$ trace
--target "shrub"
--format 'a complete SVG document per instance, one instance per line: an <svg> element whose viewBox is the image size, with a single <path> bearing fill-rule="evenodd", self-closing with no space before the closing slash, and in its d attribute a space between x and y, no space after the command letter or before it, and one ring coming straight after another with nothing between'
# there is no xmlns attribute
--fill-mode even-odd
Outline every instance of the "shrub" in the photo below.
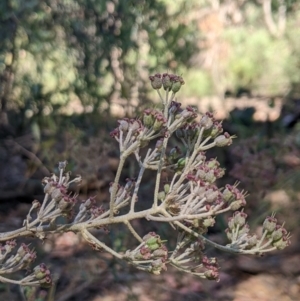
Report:
<svg viewBox="0 0 300 301"><path fill-rule="evenodd" d="M34 200L21 229L0 234L0 240L7 242L1 247L0 260L0 281L26 285L51 285L52 280L50 270L43 264L36 266L31 273L20 280L13 280L5 275L28 267L36 257L36 253L23 243L14 253L17 238L31 236L44 240L51 233L59 233L71 231L80 235L96 250L104 250L141 270L159 275L169 264L182 271L208 279L219 280L218 263L216 258L210 258L205 255L205 246L209 245L226 252L258 255L275 250L283 249L290 244L290 236L282 225L278 223L274 215L267 217L263 223L261 237L251 234L246 220L247 216L243 211L237 211L246 205L246 192L239 190L236 184L218 188L215 181L224 175L224 171L216 159L206 159L205 152L214 147L222 147L230 145L234 137L223 132L222 125L208 112L197 119L198 115L193 107L181 108L181 104L175 101L175 96L184 83L182 77L167 73L150 76L151 84L161 99L161 107L145 109L141 118L125 118L118 121L118 126L110 135L119 143L120 158L119 165L113 182L110 187L110 200L108 209L96 206L95 199L91 197L84 201L77 207L77 195L70 192L70 184L82 182L80 175L71 180L69 172L65 172L67 163L59 162L59 173L43 179L45 197L42 204ZM100 228L104 229L115 224L124 224L136 239L137 247L121 253L117 252L96 237L93 231ZM172 237L161 238L158 234L151 232L140 236L130 223L138 219L171 224L177 237L177 243L174 250L168 250L165 242ZM156 175L152 206L144 210L136 210L136 205L145 170L155 171ZM234 210L233 216L229 218L226 232L229 243L224 246L211 241L205 234L214 225L216 216ZM140 169L136 179L127 179L126 183L120 183L120 178L125 162L131 154L135 157ZM180 144L172 148L168 146L172 136L176 136ZM147 147L153 139L155 143L154 149L148 148L145 157L140 150ZM72 221L63 225L58 222L59 216L66 216ZM162 172L167 172L171 181L163 183Z"/></svg>

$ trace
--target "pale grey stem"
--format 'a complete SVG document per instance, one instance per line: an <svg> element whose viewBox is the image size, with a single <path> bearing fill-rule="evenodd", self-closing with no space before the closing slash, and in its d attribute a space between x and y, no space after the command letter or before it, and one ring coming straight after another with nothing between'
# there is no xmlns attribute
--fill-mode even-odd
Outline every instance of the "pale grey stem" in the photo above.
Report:
<svg viewBox="0 0 300 301"><path fill-rule="evenodd" d="M140 187L141 182L145 169L146 168L142 165L140 169L139 173L135 186L134 191L131 198L130 209L130 213L134 212L135 203L137 199L137 195Z"/></svg>
<svg viewBox="0 0 300 301"><path fill-rule="evenodd" d="M157 92L163 105L167 105L165 103L165 101L162 96L159 90L160 89L156 89Z"/></svg>
<svg viewBox="0 0 300 301"><path fill-rule="evenodd" d="M119 259L122 259L123 257L122 255L116 252L112 249L102 242L101 242L86 229L82 229L81 231L83 238L89 242L91 242L104 249L108 252L114 256Z"/></svg>
<svg viewBox="0 0 300 301"><path fill-rule="evenodd" d="M143 242L143 240L135 230L132 226L129 221L124 221L124 223L128 228L135 238L141 243Z"/></svg>
<svg viewBox="0 0 300 301"><path fill-rule="evenodd" d="M199 276L201 278L207 278L204 275L204 273L199 273L193 272L189 269L185 269L179 266L173 261L172 261L169 263L177 269L186 273L189 273L190 274Z"/></svg>
<svg viewBox="0 0 300 301"><path fill-rule="evenodd" d="M126 159L122 154L120 157L120 160L117 171L114 181L114 182L112 185L112 189L110 199L110 215L109 215L112 220L113 216L114 208L114 203L116 196L118 185L121 174Z"/></svg>
<svg viewBox="0 0 300 301"><path fill-rule="evenodd" d="M158 196L160 183L161 177L162 168L164 163L164 159L166 148L169 139L167 136L163 141L162 151L161 152L159 165L156 177L155 187L154 194L153 208L156 209L158 205Z"/></svg>
<svg viewBox="0 0 300 301"><path fill-rule="evenodd" d="M41 219L43 219L43 217L49 213L49 212L55 208L55 206L56 202L53 198L44 210L43 214L42 215Z"/></svg>
<svg viewBox="0 0 300 301"><path fill-rule="evenodd" d="M61 184L63 181L63 174L64 170L62 169L60 169L59 181L58 184Z"/></svg>
<svg viewBox="0 0 300 301"><path fill-rule="evenodd" d="M130 128L127 134L124 142L123 143L123 149L121 149L121 152L125 151L124 150L125 147L126 149L128 144L130 140L130 139L132 136L132 129Z"/></svg>
<svg viewBox="0 0 300 301"><path fill-rule="evenodd" d="M200 151L204 151L214 147L216 144L217 143L213 142L208 145L201 146L197 149Z"/></svg>
<svg viewBox="0 0 300 301"><path fill-rule="evenodd" d="M172 180L170 184L170 191L173 190L173 186L176 179L178 175L177 171L174 175Z"/></svg>
<svg viewBox="0 0 300 301"><path fill-rule="evenodd" d="M198 233L187 227L180 222L179 221L175 221L174 223L181 228L187 232L195 236L196 237L200 238L206 243L216 248L226 252L238 254L244 253L243 252L237 249L233 249L222 245L220 245L208 239L202 235Z"/></svg>
<svg viewBox="0 0 300 301"><path fill-rule="evenodd" d="M119 148L121 154L122 153L124 149L123 140L123 131L120 131L120 138L118 139L117 140L119 144Z"/></svg>
<svg viewBox="0 0 300 301"><path fill-rule="evenodd" d="M177 263L181 265L192 261L192 259L190 258L185 259L181 260L179 260L176 258Z"/></svg>
<svg viewBox="0 0 300 301"><path fill-rule="evenodd" d="M21 285L39 285L40 283L39 281L31 282L22 282L22 280L15 280L11 279L1 276L0 277L0 281L4 283L9 283Z"/></svg>
<svg viewBox="0 0 300 301"><path fill-rule="evenodd" d="M257 245L257 247L260 247L266 236L268 232L266 231L268 230L265 230L260 240Z"/></svg>
<svg viewBox="0 0 300 301"><path fill-rule="evenodd" d="M38 213L38 217L41 217L43 214L43 212L47 202L48 202L49 195L50 194L46 193L40 209Z"/></svg>

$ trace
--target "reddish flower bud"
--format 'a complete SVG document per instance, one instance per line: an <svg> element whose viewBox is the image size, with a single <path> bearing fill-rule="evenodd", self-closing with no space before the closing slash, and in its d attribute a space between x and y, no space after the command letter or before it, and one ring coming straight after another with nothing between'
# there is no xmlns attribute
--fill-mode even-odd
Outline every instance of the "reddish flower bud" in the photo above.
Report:
<svg viewBox="0 0 300 301"><path fill-rule="evenodd" d="M184 85L185 82L184 81L181 76L175 76L171 79L173 79L173 83L172 88L171 87L173 93L177 93L180 89L182 85Z"/></svg>
<svg viewBox="0 0 300 301"><path fill-rule="evenodd" d="M216 137L214 141L217 147L221 147L228 146L232 144L232 139L228 133L224 133L224 135L219 135L221 136Z"/></svg>
<svg viewBox="0 0 300 301"><path fill-rule="evenodd" d="M244 226L246 222L247 214L243 212L235 212L233 216L233 218L235 225L239 225L237 226L242 227Z"/></svg>
<svg viewBox="0 0 300 301"><path fill-rule="evenodd" d="M290 240L288 238L284 237L279 240L272 243L272 245L278 249L278 250L282 250L288 246L290 245Z"/></svg>
<svg viewBox="0 0 300 301"><path fill-rule="evenodd" d="M263 229L267 231L268 233L272 233L276 228L277 223L277 219L273 217L267 217L264 222L263 225Z"/></svg>
<svg viewBox="0 0 300 301"><path fill-rule="evenodd" d="M205 129L203 130L208 130L212 128L214 121L214 119L207 114L206 114L204 115L203 115L201 119L199 124L201 124L199 125Z"/></svg>
<svg viewBox="0 0 300 301"><path fill-rule="evenodd" d="M172 83L170 75L168 73L164 73L162 76L162 83L165 90L170 90L171 88L173 83Z"/></svg>
<svg viewBox="0 0 300 301"><path fill-rule="evenodd" d="M256 246L258 241L257 236L255 235L253 235L247 238L247 248L252 248Z"/></svg>
<svg viewBox="0 0 300 301"><path fill-rule="evenodd" d="M149 76L149 78L151 82L152 88L157 90L161 88L162 86L162 81L161 74L158 73L153 76Z"/></svg>

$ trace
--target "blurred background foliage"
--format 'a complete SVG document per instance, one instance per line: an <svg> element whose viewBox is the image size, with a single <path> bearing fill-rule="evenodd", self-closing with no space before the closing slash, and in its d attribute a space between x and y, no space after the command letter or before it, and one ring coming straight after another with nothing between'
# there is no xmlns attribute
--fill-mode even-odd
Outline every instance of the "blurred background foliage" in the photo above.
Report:
<svg viewBox="0 0 300 301"><path fill-rule="evenodd" d="M28 123L28 119L41 123L45 116L61 114L86 113L111 113L113 102L123 99L122 105L130 103L134 105L146 102L149 97L147 80L149 73L156 71L170 71L182 73L188 83L183 92L186 96L200 97L210 95L223 96L226 91L235 94L240 88L250 90L255 94L270 96L285 95L298 92L300 79L299 45L300 25L299 1L264 0L260 1L207 1L203 0L179 1L160 0L150 1L118 0L111 1L73 0L42 1L34 0L6 0L0 2L0 41L1 111L14 110L19 112L20 125Z"/></svg>

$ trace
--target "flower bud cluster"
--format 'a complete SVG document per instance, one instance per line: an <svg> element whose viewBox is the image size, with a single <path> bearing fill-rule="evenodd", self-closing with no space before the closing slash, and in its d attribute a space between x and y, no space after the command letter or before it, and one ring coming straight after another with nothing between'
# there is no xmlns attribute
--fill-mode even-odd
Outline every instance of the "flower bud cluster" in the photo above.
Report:
<svg viewBox="0 0 300 301"><path fill-rule="evenodd" d="M197 168L196 173L193 178L195 181L200 180L207 182L211 184L215 182L218 179L224 176L225 172L224 169L219 167L220 166L219 162L215 159L210 159L210 160L202 164Z"/></svg>
<svg viewBox="0 0 300 301"><path fill-rule="evenodd" d="M54 175L51 177L45 177L42 182L44 185L44 192L50 196L51 198L55 203L55 208L60 210L62 213L67 214L71 214L74 206L77 202L76 195L72 195L68 192L67 188L69 187L68 183L60 183L58 178Z"/></svg>
<svg viewBox="0 0 300 301"><path fill-rule="evenodd" d="M255 250L256 253L260 254L267 250L271 251L276 249L281 250L290 245L290 236L286 229L281 225L277 224L277 219L273 216L266 218L263 224L263 235L259 240L256 235L249 235L249 227L246 221L247 215L243 212L235 212L233 217L229 218L228 223L228 228L226 229L227 237L232 243L235 247L241 250ZM267 242L263 243L265 239ZM270 250L270 245L272 247Z"/></svg>
<svg viewBox="0 0 300 301"><path fill-rule="evenodd" d="M60 176L58 177L54 174L50 177L46 177L41 181L44 185L44 193L49 196L55 204L55 208L60 210L63 214L72 215L72 210L74 206L77 202L76 195L71 195L71 193L68 193L68 189L71 183L80 183L82 179L81 180L81 176L77 176L72 180L70 180L70 173L63 174L64 169L67 163L65 161L59 163ZM41 216L45 212L40 212ZM49 213L49 209L48 211L46 207L46 212Z"/></svg>
<svg viewBox="0 0 300 301"><path fill-rule="evenodd" d="M183 270L188 270L193 274L209 280L219 280L219 268L218 263L216 258L209 258L203 254L204 247L203 242L198 240L197 241L192 237L185 236L185 241L182 245L186 247L180 247L181 242L179 242L178 248L176 254L176 256L172 256L171 259L172 263L176 266L178 266ZM186 243L189 243L188 246Z"/></svg>
<svg viewBox="0 0 300 301"><path fill-rule="evenodd" d="M172 215L187 214L192 215L204 213L207 217L207 212L211 212L211 215L213 215L220 209L224 208L226 205L222 198L222 195L216 185L205 182L201 180L196 181L188 175L187 178L191 180L192 191L188 189L183 195L181 194L177 195L174 197L169 197L172 195L172 191L169 195L165 194L161 197L166 200L166 210ZM202 220L206 226L213 226L214 222L212 221L206 219Z"/></svg>
<svg viewBox="0 0 300 301"><path fill-rule="evenodd" d="M160 201L166 201L165 204L167 210L171 215L190 214L199 214L203 213L206 217L197 224L203 228L201 232L206 232L206 228L214 224L214 219L206 215L210 211L212 216L213 216L223 209L236 210L246 204L245 193L238 190L236 186L227 185L223 191L214 184L217 179L221 178L224 174L224 169L220 168L219 162L215 159L206 160L204 153L201 152L196 156L195 161L199 163L186 174L186 184L181 186L181 187L176 193L172 190L167 192L162 190L159 194ZM176 169L177 173L178 173L186 169L186 158L181 158L177 160ZM194 220L190 222L194 225Z"/></svg>
<svg viewBox="0 0 300 301"><path fill-rule="evenodd" d="M281 225L278 224L277 219L273 216L266 218L263 224L263 230L267 233L266 237L270 240L272 244L276 249L281 250L290 245L290 236L286 229Z"/></svg>
<svg viewBox="0 0 300 301"><path fill-rule="evenodd" d="M174 117L175 116L179 113L183 111L183 109L181 107L181 103L175 101L171 101L169 108L169 115Z"/></svg>
<svg viewBox="0 0 300 301"><path fill-rule="evenodd" d="M132 179L128 178L127 177L125 186L121 186L119 183L117 187L115 205L117 206L123 203L127 204L132 195L132 191L135 185L135 179ZM113 187L113 183L110 183L110 187L109 192L112 193ZM134 200L137 201L137 200L138 199Z"/></svg>
<svg viewBox="0 0 300 301"><path fill-rule="evenodd" d="M211 138L215 138L223 132L223 128L221 123L216 120L211 112L206 112L201 118L199 124L204 130L204 132L203 136L206 137L210 136Z"/></svg>
<svg viewBox="0 0 300 301"><path fill-rule="evenodd" d="M198 116L196 108L195 108L191 106L187 106L187 107L179 112L175 117L177 119L182 118L188 123L192 122ZM185 123L182 124L185 125Z"/></svg>
<svg viewBox="0 0 300 301"><path fill-rule="evenodd" d="M209 280L214 280L219 281L219 266L216 258L209 258L206 256L204 256L202 260L202 264L205 269L204 274L205 278Z"/></svg>
<svg viewBox="0 0 300 301"><path fill-rule="evenodd" d="M245 244L245 246L250 247L247 243L247 241L250 237L248 234L249 232L249 226L246 222L247 214L243 212L236 211L233 215L233 217L228 218L228 227L225 231L227 235L227 237L231 242L236 243ZM251 243L251 244L256 243L253 245L251 245L251 247L255 247L257 241L255 241L256 236L255 238L251 236Z"/></svg>
<svg viewBox="0 0 300 301"><path fill-rule="evenodd" d="M50 270L47 267L44 263L41 263L41 264L37 266L33 269L33 273L36 279L40 281L38 282L44 286L50 286L52 283L52 279Z"/></svg>
<svg viewBox="0 0 300 301"><path fill-rule="evenodd" d="M143 119L143 125L148 129L150 129L154 131L154 132L158 132L162 130L166 125L167 124L167 120L166 119L161 111L156 109L151 109L149 108L145 110L144 109L142 121Z"/></svg>
<svg viewBox="0 0 300 301"><path fill-rule="evenodd" d="M132 119L124 118L118 121L119 126L111 132L110 131L110 136L114 138L118 141L120 146L120 150L123 151L127 149L143 135L144 129L145 128L140 119Z"/></svg>
<svg viewBox="0 0 300 301"><path fill-rule="evenodd" d="M80 204L78 213L74 219L74 223L78 223L87 220L92 220L96 218L105 212L103 208L101 207L96 206L96 196L92 197L91 197L86 200L85 200Z"/></svg>
<svg viewBox="0 0 300 301"><path fill-rule="evenodd" d="M223 128L221 123L214 118L212 113L208 112L204 114L201 118L199 122L193 121L197 116L196 112L194 111L190 119L188 119L189 123L185 123L180 127L176 131L176 135L180 140L184 140L186 142L195 140L198 138L201 128L203 131L203 137L209 137L214 140L215 146L220 147L228 146L232 144L232 138L226 131L223 135ZM181 116L187 114L187 112L181 109Z"/></svg>
<svg viewBox="0 0 300 301"><path fill-rule="evenodd" d="M185 83L182 77L177 75L165 73L163 74L158 73L154 75L149 77L153 89L158 90L163 87L165 91L172 91L173 93L177 93L180 89L183 84Z"/></svg>
<svg viewBox="0 0 300 301"><path fill-rule="evenodd" d="M13 255L8 256L13 250L16 246L16 244L15 240L11 240L6 242L5 245L0 245L0 273L12 273L17 271L23 269L27 268L36 258L36 253L32 250L29 249L28 245L24 244L23 244L18 248L17 252Z"/></svg>
<svg viewBox="0 0 300 301"><path fill-rule="evenodd" d="M198 123L194 121L193 122L184 124L183 126L176 130L176 135L178 139L186 141L192 141L196 138L197 138L200 131L200 128Z"/></svg>
<svg viewBox="0 0 300 301"><path fill-rule="evenodd" d="M29 265L36 259L36 252L29 249L29 246L23 243L17 250L15 254L9 254L14 250L16 246L15 240L6 241L5 245L0 245L0 274L10 274L18 271L22 269L29 269ZM47 286L51 285L52 281L51 274L49 270L44 263L34 268L33 272L19 281L23 285L38 285Z"/></svg>
<svg viewBox="0 0 300 301"><path fill-rule="evenodd" d="M238 190L236 185L231 185L227 184L226 186L225 184L225 188L222 193L222 196L225 202L229 203L230 205L231 210L235 211L246 205L246 198L245 200L246 195L247 194L242 191Z"/></svg>
<svg viewBox="0 0 300 301"><path fill-rule="evenodd" d="M54 221L57 216L65 215L69 217L73 217L74 211L74 207L77 202L77 195L72 194L67 191L71 183L78 183L82 181L80 176L75 177L74 179L70 180L70 173L63 174L65 168L67 164L65 160L65 162L60 162L59 165L60 174L58 177L54 174L50 177L45 177L42 182L44 185L44 191L46 195L44 202L41 207L40 211L38 212L39 222L44 222ZM104 212L103 208L96 206L96 196L89 198L81 203L78 211L74 219L73 223L77 223L81 222L95 219L103 214ZM34 208L37 207L33 203ZM50 203L48 199L51 199Z"/></svg>
<svg viewBox="0 0 300 301"><path fill-rule="evenodd" d="M166 270L166 262L168 258L168 251L167 247L163 243L159 236L155 232L151 232L143 237L143 241L134 251L127 250L124 256L124 258L132 264L136 266L140 269L145 270L152 273L156 275L160 274L162 270Z"/></svg>

